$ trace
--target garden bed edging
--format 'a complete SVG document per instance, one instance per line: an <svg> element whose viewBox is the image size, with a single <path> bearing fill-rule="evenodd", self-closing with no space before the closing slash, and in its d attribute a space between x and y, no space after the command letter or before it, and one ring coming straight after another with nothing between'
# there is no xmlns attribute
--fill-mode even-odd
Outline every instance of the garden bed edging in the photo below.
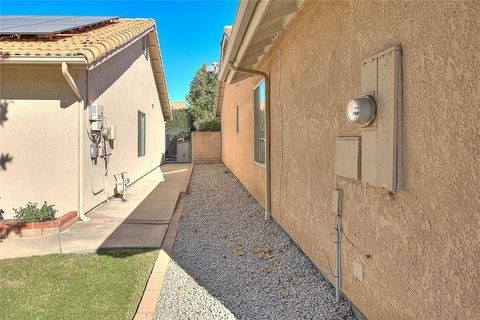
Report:
<svg viewBox="0 0 480 320"><path fill-rule="evenodd" d="M8 220L0 221L0 239L12 238L19 237L24 237L37 236L51 234L57 234L68 228L70 226L78 221L77 212L75 211L70 211L70 212L51 221L29 223L25 224L19 223L14 220Z"/></svg>

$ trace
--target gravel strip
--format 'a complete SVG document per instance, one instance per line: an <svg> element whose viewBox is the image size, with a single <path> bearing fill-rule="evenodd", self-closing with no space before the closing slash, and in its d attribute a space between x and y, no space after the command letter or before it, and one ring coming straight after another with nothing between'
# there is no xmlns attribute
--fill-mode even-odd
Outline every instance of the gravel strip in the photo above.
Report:
<svg viewBox="0 0 480 320"><path fill-rule="evenodd" d="M335 304L335 289L320 273L280 227L276 222L264 222L264 210L223 164L196 165L191 179L189 192L185 197L184 208L169 266L165 277L160 299L158 305L156 319L355 319L348 304L344 300L339 304Z"/></svg>

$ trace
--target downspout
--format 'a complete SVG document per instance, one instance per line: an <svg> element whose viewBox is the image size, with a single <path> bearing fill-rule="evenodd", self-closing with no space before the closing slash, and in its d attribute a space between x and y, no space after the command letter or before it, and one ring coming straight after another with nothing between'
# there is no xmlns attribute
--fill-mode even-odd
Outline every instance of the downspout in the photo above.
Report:
<svg viewBox="0 0 480 320"><path fill-rule="evenodd" d="M341 266L341 245L340 241L341 239L340 235L341 229L340 222L341 216L340 218L340 213L337 213L336 219L335 232L335 283L336 303L340 303L341 287L341 270L340 272Z"/></svg>
<svg viewBox="0 0 480 320"><path fill-rule="evenodd" d="M269 221L271 217L271 179L270 156L270 139L271 131L270 108L270 79L267 73L257 70L248 69L236 67L234 65L231 61L228 64L231 69L236 72L248 73L249 74L259 75L263 77L265 81L265 104L266 140L266 159L265 164L266 168L265 172L266 194L266 200L265 221Z"/></svg>
<svg viewBox="0 0 480 320"><path fill-rule="evenodd" d="M83 106L82 97L75 83L73 78L69 72L67 63L62 62L61 70L64 77L70 87L73 91L77 97L78 101L78 142L78 197L77 201L78 203L77 214L80 220L85 221L91 220L87 217L86 217L84 213L83 196L83 159L84 155L83 150L84 141L83 136L84 125L83 120Z"/></svg>

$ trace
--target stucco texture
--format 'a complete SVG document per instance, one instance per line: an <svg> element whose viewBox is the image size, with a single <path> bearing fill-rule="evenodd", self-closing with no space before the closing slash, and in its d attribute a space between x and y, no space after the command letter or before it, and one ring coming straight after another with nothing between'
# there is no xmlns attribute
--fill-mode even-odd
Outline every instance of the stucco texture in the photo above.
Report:
<svg viewBox="0 0 480 320"><path fill-rule="evenodd" d="M109 125L114 125L116 129L116 138L113 144L112 153L109 163L109 195L113 195L115 183L113 173L119 173L126 168L131 182L135 181L161 164L165 148L165 124L150 62L143 53L141 41L138 41L125 50L111 58L107 62L88 72L88 101L104 106L104 117L107 117ZM84 142L85 155L84 160L84 205L86 212L106 199L103 192L95 195L103 186L104 160L99 159L98 164L94 167L92 172L91 163L88 153L90 141L85 135ZM137 152L138 142L137 111L145 112L146 118L146 151L144 156L139 157ZM83 117L87 121L88 114L86 109ZM91 176L94 182L92 191Z"/></svg>
<svg viewBox="0 0 480 320"><path fill-rule="evenodd" d="M222 158L224 163L236 176L249 191L260 203L264 203L265 199L265 167L253 161L254 157L253 136L253 89L262 79L259 77L253 77L233 85L226 85L225 90L225 97L228 97L223 103L221 118L222 126ZM239 105L239 133L236 132L236 106Z"/></svg>
<svg viewBox="0 0 480 320"><path fill-rule="evenodd" d="M2 104L2 118L0 128L0 153L6 161L0 169L0 209L4 211L3 218L12 218L14 213L13 209L23 207L29 202L38 202L39 206L45 201L54 205L60 215L76 209L77 200L78 136L77 118L78 106L75 96L63 77L60 69L25 67L16 68L0 66L0 97Z"/></svg>
<svg viewBox="0 0 480 320"><path fill-rule="evenodd" d="M41 203L45 200L56 205L60 215L78 208L78 164L79 104L83 109L81 116L84 127L88 127L88 109L84 108L84 101L79 102L62 75L60 65L43 67L36 65L2 65L0 71L1 77L0 98L8 104L7 120L2 121L0 128L0 154L8 153L12 160L6 164L6 170L0 170L0 208L4 210L4 218L12 218L14 208L25 205L29 200ZM127 169L129 179L133 182L161 164L165 148L165 137L164 120L150 62L143 53L140 40L87 73L85 68L71 66L70 71L84 100L104 106L104 116L108 118L108 124L115 126L116 135L109 164L108 184L109 196L113 195L115 183L113 175ZM90 141L86 132L82 132L84 141L83 148L83 209L87 212L107 199L103 191L104 160L100 158L92 170L89 154ZM137 157L137 111L146 113L146 151L144 156Z"/></svg>
<svg viewBox="0 0 480 320"><path fill-rule="evenodd" d="M332 282L333 278L329 269L334 267L334 215L332 211L332 193L336 186L343 190L342 292L368 319L476 319L480 313L480 187L480 79L478 75L480 71L480 7L477 2L377 1L307 1L275 43L260 68L271 75L272 153L272 214ZM360 93L360 61L395 44L400 44L403 51L403 189L394 193L345 178L334 178L335 137L340 136L360 136L360 127L346 121L345 106L348 99ZM245 185L250 192L260 198L263 191L263 172L254 171L252 148L252 91L256 82L250 78L239 83L226 86L222 114L224 161ZM243 102L245 119L240 128L246 137L237 137L234 131L235 104ZM353 277L353 260L363 265L364 278L362 282Z"/></svg>

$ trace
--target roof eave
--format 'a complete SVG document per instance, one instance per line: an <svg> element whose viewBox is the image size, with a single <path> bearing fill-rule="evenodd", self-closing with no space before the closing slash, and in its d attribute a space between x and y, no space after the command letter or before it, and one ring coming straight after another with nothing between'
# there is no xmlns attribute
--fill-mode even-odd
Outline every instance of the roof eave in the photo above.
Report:
<svg viewBox="0 0 480 320"><path fill-rule="evenodd" d="M246 14L236 16L232 31L232 37L231 37L225 58L222 63L218 80L230 83L234 83L242 80L249 76L245 74L231 70L227 63L231 62L236 66L248 69L255 69L269 50L278 35L294 16L305 0L258 0L250 16ZM248 0L240 0L239 8L245 2L250 3Z"/></svg>
<svg viewBox="0 0 480 320"><path fill-rule="evenodd" d="M249 1L241 0L239 3L231 33L229 39L229 43L225 57L224 62L223 60L218 77L219 81L225 82L229 72L228 62L235 57L236 54L246 31L249 25L252 16L258 3L260 0Z"/></svg>
<svg viewBox="0 0 480 320"><path fill-rule="evenodd" d="M169 100L164 71L163 62L159 45L158 36L155 27L148 35L149 51L150 59L154 75L155 83L159 97L160 102L164 118L165 121L171 119L171 113Z"/></svg>
<svg viewBox="0 0 480 320"><path fill-rule="evenodd" d="M87 60L82 56L24 56L2 55L0 58L0 64L53 64L60 65L64 62L70 64L87 65Z"/></svg>

